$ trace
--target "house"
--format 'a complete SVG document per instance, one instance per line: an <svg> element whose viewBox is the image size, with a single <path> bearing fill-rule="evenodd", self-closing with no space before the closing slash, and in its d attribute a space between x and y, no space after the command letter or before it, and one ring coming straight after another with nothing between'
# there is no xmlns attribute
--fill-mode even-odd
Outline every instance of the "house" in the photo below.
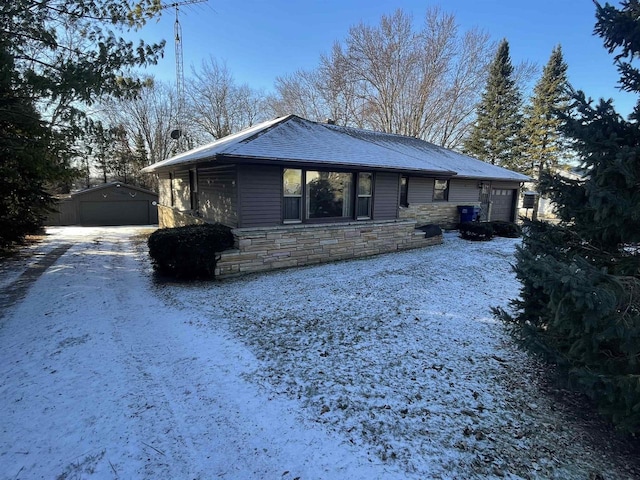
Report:
<svg viewBox="0 0 640 480"><path fill-rule="evenodd" d="M538 210L537 214L539 220L554 222L558 220L556 213L556 207L553 201L548 196L539 194L537 181L532 180L522 184L522 191L523 201L519 209L519 217L533 218L534 203L538 201ZM568 180L579 181L584 181L585 177L584 173L579 167L572 167L570 168L566 167L556 167L552 169L551 173L563 177Z"/></svg>
<svg viewBox="0 0 640 480"><path fill-rule="evenodd" d="M108 225L149 225L158 223L158 194L149 190L119 182L112 182L57 198L54 212L49 215L45 225L81 225L85 226Z"/></svg>
<svg viewBox="0 0 640 480"><path fill-rule="evenodd" d="M223 276L369 255L439 243L441 238L426 238L415 226L434 223L453 228L459 221L458 206L481 206L484 219L514 220L519 188L528 177L437 146L415 138L314 122L292 115L266 122L147 167L142 172L158 174L159 184L159 223L161 228L203 222L220 222L233 228L238 249L221 255L219 274Z"/></svg>

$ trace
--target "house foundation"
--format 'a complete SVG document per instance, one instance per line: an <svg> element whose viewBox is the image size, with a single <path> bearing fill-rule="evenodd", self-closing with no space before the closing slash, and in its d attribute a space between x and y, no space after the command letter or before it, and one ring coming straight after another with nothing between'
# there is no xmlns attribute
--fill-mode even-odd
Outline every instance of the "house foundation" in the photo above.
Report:
<svg viewBox="0 0 640 480"><path fill-rule="evenodd" d="M233 229L237 249L223 251L217 265L216 275L219 279L243 274L357 258L439 244L443 242L442 235L426 238L424 232L415 229L416 220L394 220L381 222L353 222L337 224L301 225L290 225L262 228Z"/></svg>

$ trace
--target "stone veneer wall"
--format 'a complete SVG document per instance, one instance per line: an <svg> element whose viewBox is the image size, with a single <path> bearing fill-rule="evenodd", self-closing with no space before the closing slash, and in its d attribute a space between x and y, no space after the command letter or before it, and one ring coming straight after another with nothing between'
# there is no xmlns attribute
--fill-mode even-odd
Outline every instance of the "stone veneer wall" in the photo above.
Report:
<svg viewBox="0 0 640 480"><path fill-rule="evenodd" d="M158 205L158 212L159 228L170 228L188 225L201 224L205 223L205 221L188 213L178 211L173 208L161 205Z"/></svg>
<svg viewBox="0 0 640 480"><path fill-rule="evenodd" d="M431 224L436 224L443 228L456 228L459 222L459 218L458 205L446 202L441 203L411 204L407 207L401 207L399 211L399 217L407 219L415 219L418 225Z"/></svg>
<svg viewBox="0 0 640 480"><path fill-rule="evenodd" d="M443 243L442 235L425 239L424 232L415 229L416 222L412 220L394 220L382 222L353 222L337 224L303 225L299 224L264 228L256 228L234 229L238 249L223 252L217 266L216 275L221 278L248 273L362 257L401 250L423 247Z"/></svg>

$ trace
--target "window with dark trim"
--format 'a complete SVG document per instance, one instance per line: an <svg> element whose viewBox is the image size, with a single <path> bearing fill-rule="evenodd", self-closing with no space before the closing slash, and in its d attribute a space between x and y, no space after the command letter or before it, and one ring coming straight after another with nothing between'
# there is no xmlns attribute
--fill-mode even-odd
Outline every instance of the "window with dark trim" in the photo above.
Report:
<svg viewBox="0 0 640 480"><path fill-rule="evenodd" d="M169 173L169 182L170 202L170 206L175 206L174 182L174 175L173 173Z"/></svg>
<svg viewBox="0 0 640 480"><path fill-rule="evenodd" d="M404 207L408 207L409 206L408 199L408 186L409 180L407 176L401 176L400 179L400 206Z"/></svg>
<svg viewBox="0 0 640 480"><path fill-rule="evenodd" d="M194 211L198 209L198 199L197 178L197 174L195 170L189 170L189 180L190 202L190 209Z"/></svg>
<svg viewBox="0 0 640 480"><path fill-rule="evenodd" d="M353 218L353 174L351 173L328 171L305 171L306 183L306 218L310 219L327 218Z"/></svg>
<svg viewBox="0 0 640 480"><path fill-rule="evenodd" d="M283 169L283 218L284 222L300 222L302 219L302 170L298 169Z"/></svg>
<svg viewBox="0 0 640 480"><path fill-rule="evenodd" d="M433 199L435 201L448 201L449 185L449 180L440 180L436 179L434 184Z"/></svg>
<svg viewBox="0 0 640 480"><path fill-rule="evenodd" d="M317 170L294 169L284 168L282 172L283 191L282 216L284 223L328 221L339 221L353 219L372 219L373 191L373 172L348 172Z"/></svg>
<svg viewBox="0 0 640 480"><path fill-rule="evenodd" d="M358 186L357 209L356 214L358 219L370 219L371 217L372 198L373 190L373 177L372 173L364 172L358 173Z"/></svg>

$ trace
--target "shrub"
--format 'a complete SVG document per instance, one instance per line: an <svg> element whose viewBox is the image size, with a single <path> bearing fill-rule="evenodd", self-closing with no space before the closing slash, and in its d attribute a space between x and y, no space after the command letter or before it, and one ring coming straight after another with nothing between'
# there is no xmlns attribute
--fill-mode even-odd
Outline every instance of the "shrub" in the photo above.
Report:
<svg viewBox="0 0 640 480"><path fill-rule="evenodd" d="M179 279L214 278L216 265L220 257L216 255L234 245L234 238L230 228L221 224L203 224L157 230L151 234L148 240L149 253L152 259L154 268L157 272Z"/></svg>
<svg viewBox="0 0 640 480"><path fill-rule="evenodd" d="M520 227L516 224L512 222L500 221L494 221L490 222L493 229L493 233L495 236L511 238L516 238L520 237L522 233Z"/></svg>
<svg viewBox="0 0 640 480"><path fill-rule="evenodd" d="M459 229L460 234L463 239L475 241L486 241L491 240L493 233L493 229L491 223L487 222L464 222L460 224Z"/></svg>
<svg viewBox="0 0 640 480"><path fill-rule="evenodd" d="M442 231L441 229L438 225L434 224L429 224L421 226L415 228L418 230L420 230L425 232L425 238L430 238L442 235Z"/></svg>

